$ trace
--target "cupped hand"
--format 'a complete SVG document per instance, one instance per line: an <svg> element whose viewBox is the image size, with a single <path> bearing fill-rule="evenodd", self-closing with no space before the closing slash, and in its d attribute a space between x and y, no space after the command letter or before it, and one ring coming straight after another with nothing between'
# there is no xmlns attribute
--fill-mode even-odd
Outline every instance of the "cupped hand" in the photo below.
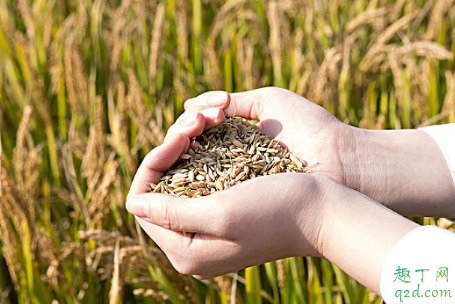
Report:
<svg viewBox="0 0 455 304"><path fill-rule="evenodd" d="M223 191L199 198L185 198L159 193L147 193L131 196L127 202L127 209L138 217L139 223L145 231L165 253L178 272L193 275L200 279L212 277L278 259L295 256L319 256L319 233L322 222L323 197L320 192L318 178L307 174L286 173L256 178Z"/></svg>
<svg viewBox="0 0 455 304"><path fill-rule="evenodd" d="M127 201L127 209L137 217L139 223L145 231L165 253L176 269L182 273L194 275L199 278L211 277L269 261L292 256L319 256L319 227L322 223L324 195L320 189L322 176L291 173L260 177L206 197L192 199L157 193L150 193L147 189L147 183L158 181L167 169L175 163L181 154L186 152L190 143L189 139L200 134L202 130L220 123L223 118L222 109L205 108L193 109L183 114L169 130L163 144L154 149L145 157L138 170L131 186ZM227 100L230 96L220 92Z"/></svg>
<svg viewBox="0 0 455 304"><path fill-rule="evenodd" d="M292 256L322 256L333 262L369 288L378 292L382 265L391 249L404 234L415 228L415 224L403 218L366 197L338 183L325 175L315 174L284 173L257 178L209 196L198 198L184 198L158 193L150 193L146 187L148 182L157 182L168 168L189 148L190 139L198 135L205 129L220 123L223 118L223 107L201 105L201 100L193 100L187 110L170 129L163 144L153 150L146 156L134 178L127 201L127 210L134 214L145 231L165 253L176 269L181 273L193 275L199 279L212 277L269 261ZM237 104L241 99L235 93L231 96L223 92L205 94L213 103L214 94L218 96L215 100L219 103L231 103L226 113L233 116L233 109L250 118L259 117L257 100L245 108L246 103ZM281 130L276 134L294 153L304 149L310 155L321 153L299 144L298 139L287 139L288 122L284 119ZM306 104L328 124L336 124L332 118L317 107ZM277 125L267 118L262 120L260 125L264 132L272 132ZM324 127L320 126L320 135L330 137ZM365 269L370 269L371 276L364 277ZM339 127L327 126L334 129Z"/></svg>
<svg viewBox="0 0 455 304"><path fill-rule="evenodd" d="M316 165L312 171L325 174L344 184L346 172L340 160L340 148L353 137L354 128L341 122L323 108L288 90L273 87L269 87L240 93L211 92L205 93L195 98L186 101L184 116L207 110L223 109L226 116L231 117L236 116L259 121L258 126L265 134L276 139L293 153L305 160L311 165Z"/></svg>
<svg viewBox="0 0 455 304"><path fill-rule="evenodd" d="M269 136L277 139L293 153L308 161L310 165L319 163L312 171L327 175L339 182L380 202L389 208L404 215L443 217L455 218L455 208L453 202L455 190L448 165L438 146L430 136L421 130L368 130L356 128L343 123L338 120L323 108L292 92L277 88L263 88L246 92L230 94L223 92L208 92L186 102L184 116L202 111L214 111L222 108L227 116L238 116L259 121L258 127ZM208 120L211 125L216 124L215 120Z"/></svg>

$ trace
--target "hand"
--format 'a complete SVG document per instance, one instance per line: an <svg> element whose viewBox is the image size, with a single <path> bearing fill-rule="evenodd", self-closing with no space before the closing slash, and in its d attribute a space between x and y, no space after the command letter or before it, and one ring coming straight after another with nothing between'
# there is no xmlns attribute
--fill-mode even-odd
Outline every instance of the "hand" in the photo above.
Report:
<svg viewBox="0 0 455 304"><path fill-rule="evenodd" d="M257 178L220 192L204 197L191 199L156 193L148 193L132 196L128 199L127 210L139 217L139 222L148 235L160 246L176 269L181 273L194 275L198 278L208 278L278 259L294 256L319 256L318 239L322 216L323 195L319 191L319 177L303 174L287 173Z"/></svg>
<svg viewBox="0 0 455 304"><path fill-rule="evenodd" d="M237 116L260 121L258 127L269 136L277 139L292 152L313 164L319 163L312 171L325 174L349 187L369 196L401 214L418 216L455 217L455 205L452 200L455 194L450 172L443 156L438 147L428 135L418 130L375 131L356 128L342 123L326 110L298 95L286 90L277 88L264 88L246 92L230 94L223 92L209 92L189 100L185 104L186 111L183 116L211 109L225 109L226 116Z"/></svg>
<svg viewBox="0 0 455 304"><path fill-rule="evenodd" d="M223 118L223 112L219 109L210 108L184 113L169 130L163 144L150 152L139 167L128 194L127 210L136 215L140 224L146 232L162 249L179 272L195 275L199 278L210 277L269 261L291 256L319 256L318 240L322 211L323 195L319 191L319 179L326 177L301 174L282 174L258 178L221 192L209 196L196 199L180 198L169 195L149 192L146 187L147 182L157 182L166 170L188 149L189 139L201 133L203 129L219 123ZM224 99L229 97L224 93Z"/></svg>
<svg viewBox="0 0 455 304"><path fill-rule="evenodd" d="M145 182L157 182L163 173L187 148L188 138L184 133L169 133L164 144L151 151L144 160L137 173L128 196L127 209L138 217L140 225L165 253L176 269L183 274L190 274L200 279L207 278L277 259L294 256L322 256L335 263L349 274L374 291L379 292L379 281L383 264L389 252L398 240L417 225L385 208L377 203L323 175L313 174L285 173L257 178L206 197L192 199L148 192L144 186ZM203 128L202 120L196 119L193 126L185 128L175 126L173 130L188 131L196 126ZM367 268L369 276L365 276Z"/></svg>
<svg viewBox="0 0 455 304"><path fill-rule="evenodd" d="M315 165L313 172L322 173L330 176L340 182L344 181L344 171L340 159L339 142L349 140L354 128L342 123L326 110L298 95L287 90L271 87L240 93L227 94L223 92L208 92L185 102L185 110L184 116L209 109L225 109L225 115L229 117L239 116L248 119L259 120L258 128L270 137L276 139L293 153L308 161L309 165Z"/></svg>

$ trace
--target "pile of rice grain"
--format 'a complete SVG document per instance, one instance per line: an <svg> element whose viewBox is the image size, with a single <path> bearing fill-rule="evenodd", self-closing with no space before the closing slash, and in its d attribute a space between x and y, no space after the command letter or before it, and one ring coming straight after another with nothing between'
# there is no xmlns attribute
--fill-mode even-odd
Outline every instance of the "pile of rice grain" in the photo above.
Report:
<svg viewBox="0 0 455 304"><path fill-rule="evenodd" d="M305 161L292 154L285 149L275 140L262 133L255 125L242 118L227 118L219 125L205 131L195 139L195 150L190 148L187 154L182 154L179 161L167 171L157 184L150 183L150 192L156 192L167 193L179 196L196 197L208 195L217 191L221 191L242 182L256 177L284 172L292 172L311 173Z"/></svg>

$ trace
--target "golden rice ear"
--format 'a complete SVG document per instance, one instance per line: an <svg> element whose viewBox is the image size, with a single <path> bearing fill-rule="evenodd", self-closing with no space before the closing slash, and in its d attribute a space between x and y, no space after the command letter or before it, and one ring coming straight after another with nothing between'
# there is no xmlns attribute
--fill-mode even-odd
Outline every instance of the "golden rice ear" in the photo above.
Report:
<svg viewBox="0 0 455 304"><path fill-rule="evenodd" d="M148 301L148 296L160 304L181 299L184 303L218 302L219 283L208 285L206 298L201 301L200 289L191 278L178 275L160 251L145 242L139 244L134 220L124 212L124 199L139 162L148 151L162 142L167 129L182 110L183 101L206 90L244 91L271 85L287 88L322 105L346 123L372 128L398 128L439 123L455 122L455 78L454 69L455 13L453 0L414 1L399 0L363 1L309 1L305 0L267 1L186 1L112 0L42 1L0 1L0 51L2 59L0 63L0 241L7 270L0 273L6 286L2 286L3 298L13 303L15 293L23 299L32 297L43 303L53 303L67 299L82 302L97 298L108 282L118 286L113 295L121 295L122 284L131 286L136 301ZM246 155L252 155L253 163L237 169L236 164L216 162L200 181L196 177L206 171L188 173L192 192L197 196L230 188L232 180L258 176L269 163L250 145ZM351 290L341 292L338 286L357 286L343 276L333 280L333 268L327 263L320 276L301 277L302 286L308 286L312 300L322 302L325 295L334 301L354 302ZM277 272L281 295L294 294L288 301L302 302L298 295L306 293L289 278L296 277L294 270L277 261ZM219 172L227 175L223 181L215 176L215 188L208 188L206 177ZM100 234L88 233L79 239L77 230L100 229ZM120 239L117 270L114 262L116 238ZM166 191L163 182L150 186L158 192ZM151 274L151 269L164 274L160 283ZM248 145L260 140L259 135L248 138ZM290 157L294 168L304 161ZM438 225L453 229L449 222L438 221ZM239 276L240 290L245 282L243 276ZM122 231L112 236L107 230ZM113 275L125 280L110 280ZM196 153L190 149L188 153L194 158ZM179 299L170 299L175 293Z"/></svg>

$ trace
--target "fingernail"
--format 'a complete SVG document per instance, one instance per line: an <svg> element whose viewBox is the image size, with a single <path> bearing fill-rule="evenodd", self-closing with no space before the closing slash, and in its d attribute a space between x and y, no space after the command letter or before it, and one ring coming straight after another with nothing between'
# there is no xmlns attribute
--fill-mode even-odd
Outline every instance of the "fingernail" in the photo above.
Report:
<svg viewBox="0 0 455 304"><path fill-rule="evenodd" d="M190 115L182 120L180 123L181 126L189 126L195 123L196 121L196 119L197 113Z"/></svg>
<svg viewBox="0 0 455 304"><path fill-rule="evenodd" d="M200 113L204 115L204 117L213 118L217 118L219 114L220 110L221 109L215 108L207 108L205 109L200 111Z"/></svg>
<svg viewBox="0 0 455 304"><path fill-rule="evenodd" d="M140 198L135 197L128 199L126 203L126 207L127 211L139 217L149 217L149 201L143 198Z"/></svg>
<svg viewBox="0 0 455 304"><path fill-rule="evenodd" d="M227 93L225 92L214 92L214 93L208 96L207 99L207 104L214 106L220 106L224 104L227 100Z"/></svg>

